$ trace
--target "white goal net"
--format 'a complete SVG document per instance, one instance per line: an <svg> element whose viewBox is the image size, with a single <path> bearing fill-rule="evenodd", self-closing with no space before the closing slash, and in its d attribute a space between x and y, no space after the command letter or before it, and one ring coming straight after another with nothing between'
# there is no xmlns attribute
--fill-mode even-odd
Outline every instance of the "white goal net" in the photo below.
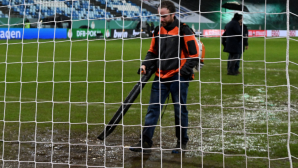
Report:
<svg viewBox="0 0 298 168"><path fill-rule="evenodd" d="M150 167L202 167L248 168L252 167L285 168L298 167L298 60L298 10L296 0L238 0L231 3L227 0L170 0L175 6L175 18L192 28L194 34L185 36L177 30L176 34L154 34L154 28L162 29L158 7L162 1L158 0L0 0L0 110L0 126L2 130L0 147L0 168L50 168L125 167L129 168ZM164 102L151 103L150 96L155 74L147 81L144 76L137 73L142 64L153 41L172 40L176 37L180 37L174 50L181 46L182 39L197 38L205 48L205 58L199 58L202 68L194 69L194 79L189 81L186 104L172 101L172 92ZM234 35L229 37L240 37L244 51L238 59L239 67L237 75L228 75L227 67L229 54L223 51L222 38L226 26L232 19L235 13L243 14L243 22L248 30L247 37ZM151 153L131 151L133 145L139 142L145 126L147 110L153 104L159 104L159 113L152 140ZM179 112L185 106L188 111L187 126L175 125L174 105L179 105ZM176 127L187 130L189 139L186 148L177 147ZM177 55L179 68L185 60ZM157 45L160 49L155 55L160 54L165 46ZM140 94L133 95L131 91L134 87ZM184 83L180 77L175 81L180 84ZM166 85L173 81L164 82L158 79L161 84ZM172 60L158 58L159 62ZM248 44L243 43L248 38Z"/></svg>

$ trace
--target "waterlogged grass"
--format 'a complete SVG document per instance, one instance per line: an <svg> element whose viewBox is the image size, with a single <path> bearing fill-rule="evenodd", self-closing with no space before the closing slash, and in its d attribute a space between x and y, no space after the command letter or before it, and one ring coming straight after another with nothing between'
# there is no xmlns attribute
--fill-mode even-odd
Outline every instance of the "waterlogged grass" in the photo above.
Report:
<svg viewBox="0 0 298 168"><path fill-rule="evenodd" d="M110 147L94 153L91 165L102 166L111 166L140 167L144 165L150 166L179 167L183 165L187 167L224 167L254 167L290 167L289 159L278 159L288 157L287 142L289 125L292 133L289 143L293 160L293 167L298 167L298 161L294 157L298 158L298 113L298 89L298 69L296 53L298 53L298 42L290 39L289 58L289 64L286 63L286 39L282 38L277 39L249 38L249 50L244 52L240 70L242 75L228 77L226 67L228 54L223 52L219 38L202 38L206 51L205 65L190 84L188 96L189 124L189 140L188 151L185 155L173 156L166 150L160 151L159 148L165 149L175 146L174 116L170 98L163 117L158 123L154 138L154 147L158 148L152 155L144 157L129 151L126 147L138 141L148 106L152 78L125 116L113 134L107 138L106 145L123 147ZM94 140L109 121L140 77L137 73L138 68L145 56L150 44L150 39L128 39L126 40L95 40L87 41L83 40L73 41L30 40L22 41L13 40L0 42L0 107L1 111L0 115L3 141L25 142L30 141L54 143L86 143L103 147L104 142ZM13 145L5 142L0 145L4 150L4 159L17 159L17 153L11 155L6 151L18 149L18 145ZM106 161L102 158L106 153Z"/></svg>

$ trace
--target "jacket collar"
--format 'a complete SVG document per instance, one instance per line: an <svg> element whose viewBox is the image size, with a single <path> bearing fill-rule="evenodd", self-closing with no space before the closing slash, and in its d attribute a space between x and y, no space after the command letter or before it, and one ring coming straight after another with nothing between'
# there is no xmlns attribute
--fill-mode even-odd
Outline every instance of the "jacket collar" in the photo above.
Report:
<svg viewBox="0 0 298 168"><path fill-rule="evenodd" d="M231 20L236 21L238 22L238 20L234 18Z"/></svg>
<svg viewBox="0 0 298 168"><path fill-rule="evenodd" d="M179 20L175 17L177 16L174 16L174 20L171 24L164 27L167 31L169 31L173 29L179 25Z"/></svg>

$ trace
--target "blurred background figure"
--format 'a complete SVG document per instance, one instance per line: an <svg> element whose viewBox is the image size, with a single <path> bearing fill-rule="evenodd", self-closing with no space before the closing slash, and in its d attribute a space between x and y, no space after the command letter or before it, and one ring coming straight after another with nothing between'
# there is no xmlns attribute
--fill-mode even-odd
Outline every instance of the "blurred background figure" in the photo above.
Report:
<svg viewBox="0 0 298 168"><path fill-rule="evenodd" d="M25 21L24 28L30 28L30 22L27 18Z"/></svg>
<svg viewBox="0 0 298 168"><path fill-rule="evenodd" d="M246 25L244 23L243 25L243 20L240 24L241 27L240 28L243 32L243 37L242 35L243 39L243 52L248 49L248 30ZM241 53L239 59L238 57L239 61L238 59L235 66L235 72L239 73L238 74L242 73L239 71L240 65Z"/></svg>
<svg viewBox="0 0 298 168"><path fill-rule="evenodd" d="M146 35L147 34L149 36L152 34L150 30L151 30L151 27L147 21L147 19L145 18L141 20L140 18L139 22L136 27L136 31L140 31L140 32L144 31Z"/></svg>
<svg viewBox="0 0 298 168"><path fill-rule="evenodd" d="M240 25L242 21L242 15L237 13L235 13L233 18L225 27L225 35L227 36L226 39L224 47L224 52L228 52L229 53L228 62L228 75L238 75L239 72L235 72L237 60L235 59L239 59L243 49L242 46L242 31Z"/></svg>

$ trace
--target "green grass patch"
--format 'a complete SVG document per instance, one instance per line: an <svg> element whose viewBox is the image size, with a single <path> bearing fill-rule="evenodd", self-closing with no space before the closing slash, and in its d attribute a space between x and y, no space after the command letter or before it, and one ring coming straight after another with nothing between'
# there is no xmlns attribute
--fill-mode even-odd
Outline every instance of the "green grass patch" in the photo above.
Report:
<svg viewBox="0 0 298 168"><path fill-rule="evenodd" d="M135 84L140 78L137 71L148 50L150 43L150 39L128 39L126 40L98 40L88 41L84 40L76 41L24 40L26 41L10 40L8 45L5 41L0 41L0 74L0 111L2 134L5 141L20 141L55 142L86 143L86 138L95 139L112 117ZM191 81L188 96L189 123L190 151L184 162L187 167L221 167L224 161L226 167L263 167L285 167L290 166L288 160L267 160L288 157L287 145L288 121L289 111L291 120L290 124L292 133L298 134L298 100L298 74L297 41L291 40L289 51L289 65L286 61L287 55L286 46L287 42L285 38L272 39L256 38L249 38L249 49L243 53L240 67L241 75L235 76L227 76L227 62L228 54L223 52L219 38L201 38L206 50L205 65L201 71L196 73L195 80ZM116 128L111 141L112 144L122 143L122 138L127 145L137 142L148 106L151 85L150 81L120 123L124 125ZM159 146L160 136L167 147L175 143L173 106L170 99L163 118L158 123L163 127L157 127L154 139L155 144ZM16 159L17 154L7 155L8 151L17 148L15 144L2 143L5 159ZM291 153L294 157L298 157L297 137L293 134L290 141ZM163 157L165 167L170 167L171 162ZM293 159L293 167L297 166L297 160ZM143 162L139 161L128 165L140 164ZM236 156L223 156L223 153ZM194 160L198 161L193 165Z"/></svg>

